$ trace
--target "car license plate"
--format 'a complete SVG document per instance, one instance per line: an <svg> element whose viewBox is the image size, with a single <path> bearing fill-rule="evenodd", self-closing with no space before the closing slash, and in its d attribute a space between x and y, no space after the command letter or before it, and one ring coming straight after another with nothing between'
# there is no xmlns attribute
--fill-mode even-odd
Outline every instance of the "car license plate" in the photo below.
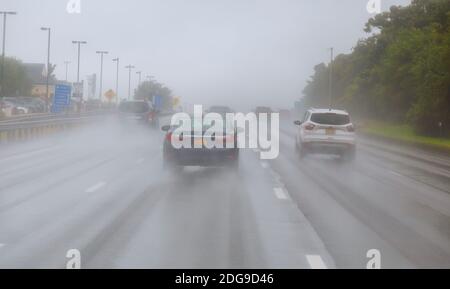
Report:
<svg viewBox="0 0 450 289"><path fill-rule="evenodd" d="M326 131L326 135L335 135L336 131L334 128L327 128Z"/></svg>
<svg viewBox="0 0 450 289"><path fill-rule="evenodd" d="M203 146L204 143L202 138L196 138L194 141L194 145L199 146Z"/></svg>

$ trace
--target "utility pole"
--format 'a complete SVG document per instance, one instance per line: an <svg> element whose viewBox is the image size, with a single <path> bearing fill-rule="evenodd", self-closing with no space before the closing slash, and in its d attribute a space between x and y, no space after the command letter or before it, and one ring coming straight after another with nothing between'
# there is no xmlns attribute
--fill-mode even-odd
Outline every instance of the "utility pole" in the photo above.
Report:
<svg viewBox="0 0 450 289"><path fill-rule="evenodd" d="M115 61L117 65L116 78L116 97L118 104L119 102L119 90L118 92L119 86L119 67L120 59L118 58L113 59L114 63Z"/></svg>
<svg viewBox="0 0 450 289"><path fill-rule="evenodd" d="M128 94L128 100L130 100L131 90L131 70L136 67L133 67L135 66L129 65L124 68L130 69L129 70L129 79Z"/></svg>
<svg viewBox="0 0 450 289"><path fill-rule="evenodd" d="M0 77L0 96L4 96L4 73L5 57L5 53L6 33L6 23L7 15L16 15L17 13L18 12L6 11L0 11L0 15L3 15L3 35L2 54L2 59Z"/></svg>
<svg viewBox="0 0 450 289"><path fill-rule="evenodd" d="M102 85L103 69L103 58L104 54L108 54L108 52L106 51L97 51L96 53L101 55L101 61L100 78L100 82L99 97L100 101L102 98Z"/></svg>
<svg viewBox="0 0 450 289"><path fill-rule="evenodd" d="M72 62L68 61L64 61L65 67L65 81L68 82L68 65Z"/></svg>
<svg viewBox="0 0 450 289"><path fill-rule="evenodd" d="M78 48L78 56L77 75L77 84L76 89L74 89L76 93L76 95L79 99L79 101L77 105L77 111L81 113L82 105L83 93L82 89L79 91L81 87L80 84L80 56L81 44L85 44L88 42L84 41L72 41L73 44L77 44Z"/></svg>
<svg viewBox="0 0 450 289"><path fill-rule="evenodd" d="M81 82L80 81L80 48L81 44L85 44L88 42L84 41L72 41L73 44L77 44L78 46L78 60L77 77L77 83Z"/></svg>
<svg viewBox="0 0 450 289"><path fill-rule="evenodd" d="M138 71L135 73L139 75L138 81L138 85L139 87L141 83L141 79L142 71Z"/></svg>
<svg viewBox="0 0 450 289"><path fill-rule="evenodd" d="M51 32L51 28L47 27L41 27L41 30L44 31L48 31L48 47L47 60L46 87L46 99L48 105L50 103L49 86L49 80L51 67L50 66L50 46Z"/></svg>
<svg viewBox="0 0 450 289"><path fill-rule="evenodd" d="M332 46L330 49L331 59L329 67L329 93L330 109L332 108L333 104L333 69L334 49Z"/></svg>

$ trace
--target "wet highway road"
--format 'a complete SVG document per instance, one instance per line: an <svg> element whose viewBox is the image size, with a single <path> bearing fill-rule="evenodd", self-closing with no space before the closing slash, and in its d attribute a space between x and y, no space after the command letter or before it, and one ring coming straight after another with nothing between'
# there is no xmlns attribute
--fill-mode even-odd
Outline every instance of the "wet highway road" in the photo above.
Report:
<svg viewBox="0 0 450 289"><path fill-rule="evenodd" d="M271 161L261 161L256 150L242 150L239 171L222 168L188 168L176 175L162 169L162 133L100 124L87 129L27 143L4 146L0 151L0 268L66 268L68 249L78 249L81 253L81 267L89 268L366 268L368 249L378 249L381 254L381 267L386 268L450 268L450 158L361 138L356 161L348 165L330 156L310 156L300 162L294 151L294 125L284 124L281 133L279 158Z"/></svg>

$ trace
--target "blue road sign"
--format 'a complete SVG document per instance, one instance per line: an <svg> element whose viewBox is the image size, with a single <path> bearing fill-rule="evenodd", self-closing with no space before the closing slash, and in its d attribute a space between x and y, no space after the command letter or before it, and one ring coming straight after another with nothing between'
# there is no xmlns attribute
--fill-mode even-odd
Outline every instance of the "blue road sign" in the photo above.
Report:
<svg viewBox="0 0 450 289"><path fill-rule="evenodd" d="M153 104L154 108L158 110L162 109L163 105L163 98L160 96L153 96Z"/></svg>
<svg viewBox="0 0 450 289"><path fill-rule="evenodd" d="M56 113L59 112L64 111L64 109L70 105L71 93L72 89L70 85L65 85L61 84L55 86L55 93L53 99L52 112Z"/></svg>

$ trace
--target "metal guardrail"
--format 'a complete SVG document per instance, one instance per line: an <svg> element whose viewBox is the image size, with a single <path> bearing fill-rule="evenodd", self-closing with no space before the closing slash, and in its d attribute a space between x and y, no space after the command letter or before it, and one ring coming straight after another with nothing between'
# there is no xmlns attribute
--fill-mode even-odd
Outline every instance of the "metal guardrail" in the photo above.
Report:
<svg viewBox="0 0 450 289"><path fill-rule="evenodd" d="M0 144L31 139L35 139L43 136L62 131L66 131L92 121L112 114L115 111L107 110L98 110L96 111L92 111L80 113L52 114L34 114L21 117L15 117L4 120L0 120ZM170 118L173 112L162 112L157 116L160 119Z"/></svg>
<svg viewBox="0 0 450 289"><path fill-rule="evenodd" d="M58 132L69 130L104 116L108 114L108 111L99 111L95 112L90 112L79 114L49 114L31 115L26 118L14 118L0 121L0 144L39 138L51 134Z"/></svg>

